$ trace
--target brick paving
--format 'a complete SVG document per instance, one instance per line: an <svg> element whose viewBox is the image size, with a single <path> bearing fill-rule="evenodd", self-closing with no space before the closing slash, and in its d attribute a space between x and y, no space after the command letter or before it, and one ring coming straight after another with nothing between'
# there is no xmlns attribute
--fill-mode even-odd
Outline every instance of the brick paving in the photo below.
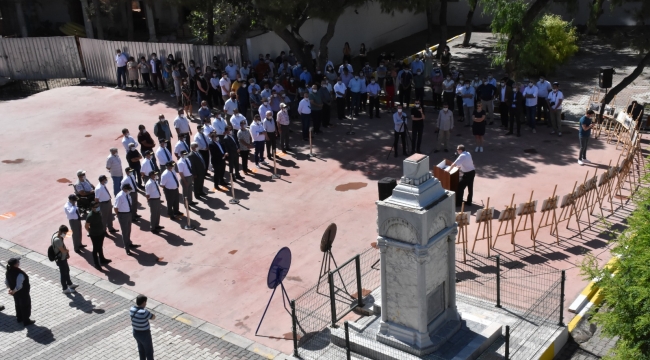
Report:
<svg viewBox="0 0 650 360"><path fill-rule="evenodd" d="M78 279L72 281L80 285L76 294L65 295L61 291L58 270L23 256L20 267L30 276L32 304L32 318L37 323L27 328L15 321L15 310L12 298L4 291L0 292L0 303L5 305L6 309L0 313L0 359L19 359L23 360L40 359L138 359L137 346L132 336L128 310L134 301ZM218 337L153 310L157 318L151 321L152 333L156 359L265 359L260 355ZM0 249L2 267L6 267L6 260L18 254L9 250Z"/></svg>
<svg viewBox="0 0 650 360"><path fill-rule="evenodd" d="M616 344L617 338L609 338L602 334L602 329L585 321L577 327L569 338L566 344L556 356L555 360L595 360L603 358ZM593 334L591 337L587 338L588 334Z"/></svg>

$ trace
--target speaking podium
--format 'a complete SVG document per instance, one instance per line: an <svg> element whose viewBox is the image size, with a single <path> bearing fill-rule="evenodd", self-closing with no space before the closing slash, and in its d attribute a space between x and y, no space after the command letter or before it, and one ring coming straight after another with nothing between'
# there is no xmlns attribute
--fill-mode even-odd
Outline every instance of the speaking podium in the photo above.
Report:
<svg viewBox="0 0 650 360"><path fill-rule="evenodd" d="M453 162L447 159L445 159L434 167L434 176L440 181L443 188L447 190L456 192L458 187L459 179L459 169L455 168L450 172L445 171L444 169L451 165Z"/></svg>

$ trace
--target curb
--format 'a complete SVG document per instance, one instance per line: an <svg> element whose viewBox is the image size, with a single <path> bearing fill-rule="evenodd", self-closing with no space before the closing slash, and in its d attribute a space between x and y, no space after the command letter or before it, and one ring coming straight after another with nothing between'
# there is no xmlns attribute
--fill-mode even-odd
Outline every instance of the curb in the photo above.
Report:
<svg viewBox="0 0 650 360"><path fill-rule="evenodd" d="M545 351L539 356L538 360L552 360L560 351L566 343L568 339L569 332L567 327L563 327L557 335L549 345Z"/></svg>
<svg viewBox="0 0 650 360"><path fill-rule="evenodd" d="M147 303L151 305L149 309L169 317L179 322L193 327L206 333L268 359L284 360L295 359L292 355L285 354L222 328L162 303L151 298L149 298ZM113 284L106 280L77 268L70 266L70 275L73 277L134 302L138 294L127 287L120 286ZM52 262L50 262L47 256L18 245L6 239L0 238L0 248L8 250L33 261L47 266L51 268L59 268Z"/></svg>

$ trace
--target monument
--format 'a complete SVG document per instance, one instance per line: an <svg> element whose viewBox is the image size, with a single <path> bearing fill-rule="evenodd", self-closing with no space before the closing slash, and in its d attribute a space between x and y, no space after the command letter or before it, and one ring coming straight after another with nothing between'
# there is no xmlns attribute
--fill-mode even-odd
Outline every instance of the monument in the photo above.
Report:
<svg viewBox="0 0 650 360"><path fill-rule="evenodd" d="M455 239L458 232L455 220L455 204L454 193L443 189L442 184L431 175L428 156L416 154L405 159L403 175L390 198L377 202L378 214L378 245L380 250L381 268L381 322L377 340L385 344L397 347L415 355L424 355L435 351L460 329L461 323L455 300Z"/></svg>
<svg viewBox="0 0 650 360"><path fill-rule="evenodd" d="M403 175L394 189L391 196L382 201L377 201L378 246L380 251L381 275L381 286L366 299L366 307L372 306L372 314L349 324L349 342L351 351L372 359L389 360L404 360L428 358L463 360L476 358L501 335L501 325L491 321L475 322L483 317L467 313L471 319L461 319L456 301L455 241L458 233L455 212L455 193L444 189L440 181L430 173L429 156L415 154L403 161ZM332 342L338 346L346 346L345 332L340 328L330 327Z"/></svg>

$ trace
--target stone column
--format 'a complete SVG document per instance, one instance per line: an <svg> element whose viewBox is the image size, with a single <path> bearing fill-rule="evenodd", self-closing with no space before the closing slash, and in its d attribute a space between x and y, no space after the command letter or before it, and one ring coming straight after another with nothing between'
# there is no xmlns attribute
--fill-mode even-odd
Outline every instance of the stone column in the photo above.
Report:
<svg viewBox="0 0 650 360"><path fill-rule="evenodd" d="M20 0L16 0L15 3L16 15L19 25L20 29L21 37L25 38L28 37L28 33L25 20L24 13L22 7L21 1Z"/></svg>
<svg viewBox="0 0 650 360"><path fill-rule="evenodd" d="M90 39L94 38L94 33L92 23L92 21L89 13L87 0L80 0L80 1L82 8L82 12L86 34L86 37Z"/></svg>
<svg viewBox="0 0 650 360"><path fill-rule="evenodd" d="M149 37L149 42L157 42L156 31L155 25L154 14L152 6L147 2L145 2L146 14L147 21L150 38Z"/></svg>

